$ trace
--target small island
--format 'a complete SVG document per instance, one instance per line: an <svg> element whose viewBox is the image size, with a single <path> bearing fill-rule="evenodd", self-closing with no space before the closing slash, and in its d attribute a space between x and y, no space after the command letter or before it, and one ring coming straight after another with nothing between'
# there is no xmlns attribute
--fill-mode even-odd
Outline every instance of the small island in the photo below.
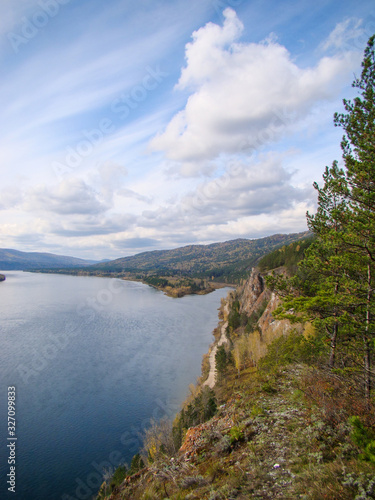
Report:
<svg viewBox="0 0 375 500"><path fill-rule="evenodd" d="M0 282L3 281L7 280L6 279L5 275L1 274L0 275Z"/></svg>

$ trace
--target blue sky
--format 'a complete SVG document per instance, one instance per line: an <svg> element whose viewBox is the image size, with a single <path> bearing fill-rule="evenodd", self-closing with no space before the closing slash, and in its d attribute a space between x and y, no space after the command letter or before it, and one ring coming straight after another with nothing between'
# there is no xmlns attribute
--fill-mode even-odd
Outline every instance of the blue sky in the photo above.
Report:
<svg viewBox="0 0 375 500"><path fill-rule="evenodd" d="M139 0L96 0L0 0L0 57L1 65L0 96L2 115L0 126L0 247L29 251L42 251L95 259L115 258L147 250L170 248L186 245L301 231L306 229L305 210L314 211L316 197L311 183L320 181L324 167L341 158L340 143L342 131L333 126L333 112L342 110L342 98L354 97L351 82L358 73L367 39L375 32L375 10L372 0L347 1L205 0Z"/></svg>

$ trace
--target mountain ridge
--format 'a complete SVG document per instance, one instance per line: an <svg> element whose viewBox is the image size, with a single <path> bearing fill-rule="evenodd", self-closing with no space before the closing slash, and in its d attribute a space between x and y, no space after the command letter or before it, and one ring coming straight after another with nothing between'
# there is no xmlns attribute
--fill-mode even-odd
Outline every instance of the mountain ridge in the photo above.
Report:
<svg viewBox="0 0 375 500"><path fill-rule="evenodd" d="M23 252L15 249L1 248L0 251L0 269L5 270L20 270L41 269L67 267L87 267L97 262L95 261L82 259L69 256L65 256L44 252Z"/></svg>
<svg viewBox="0 0 375 500"><path fill-rule="evenodd" d="M228 280L232 279L235 282L242 278L243 274L251 268L260 257L276 248L310 236L309 231L287 234L277 234L257 239L248 239L242 238L204 245L188 245L168 250L157 250L139 253L133 256L123 257L107 262L94 265L89 268L99 272L118 273L146 273L155 272L159 274L165 273L175 275L195 276L203 279L207 278L216 281L224 277Z"/></svg>

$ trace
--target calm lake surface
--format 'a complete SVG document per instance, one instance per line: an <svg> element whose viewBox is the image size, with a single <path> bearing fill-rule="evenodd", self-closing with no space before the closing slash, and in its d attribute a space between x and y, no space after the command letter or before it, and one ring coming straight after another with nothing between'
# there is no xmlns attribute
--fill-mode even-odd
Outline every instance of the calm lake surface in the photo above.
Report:
<svg viewBox="0 0 375 500"><path fill-rule="evenodd" d="M129 463L141 444L140 435L152 418L173 417L188 393L188 385L195 382L200 373L202 357L213 340L212 333L218 322L218 309L221 298L227 296L228 288L203 296L188 296L175 300L154 289L139 283L104 278L51 275L6 271L7 280L0 284L0 382L0 431L1 439L0 462L0 498L22 500L81 500L93 498L102 481L102 469L125 461ZM7 386L16 386L16 494L8 492L9 457L7 419Z"/></svg>

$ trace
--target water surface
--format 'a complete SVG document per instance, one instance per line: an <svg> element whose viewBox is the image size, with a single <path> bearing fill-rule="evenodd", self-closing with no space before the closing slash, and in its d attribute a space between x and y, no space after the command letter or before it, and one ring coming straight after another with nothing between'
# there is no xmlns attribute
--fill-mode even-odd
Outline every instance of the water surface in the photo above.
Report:
<svg viewBox="0 0 375 500"><path fill-rule="evenodd" d="M0 431L2 445L0 452L0 497L20 500L91 499L101 482L102 467L130 460L140 445L140 434L151 418L174 417L187 393L188 384L195 382L200 373L202 356L213 339L212 332L217 323L217 310L228 289L218 290L211 294L173 299L146 285L114 279L26 273L15 271L6 271L7 280L0 284L0 344L1 348ZM6 475L9 471L7 442L7 386L16 386L17 439L16 450L16 495L7 492Z"/></svg>

